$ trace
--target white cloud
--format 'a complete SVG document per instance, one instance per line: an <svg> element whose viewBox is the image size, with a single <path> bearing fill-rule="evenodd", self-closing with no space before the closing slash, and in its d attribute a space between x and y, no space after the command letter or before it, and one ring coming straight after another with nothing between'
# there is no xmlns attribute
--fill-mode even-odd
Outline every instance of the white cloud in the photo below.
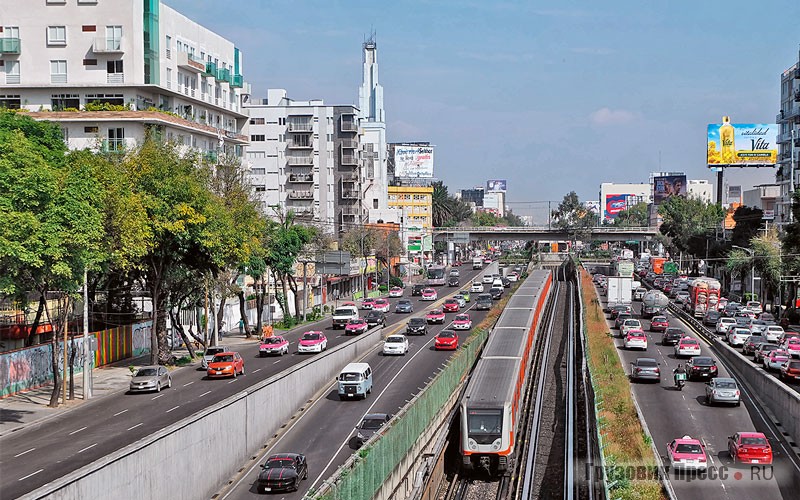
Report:
<svg viewBox="0 0 800 500"><path fill-rule="evenodd" d="M635 113L625 110L613 110L607 107L603 107L590 114L590 118L593 123L600 126L609 125L614 125L630 123L634 121L638 118Z"/></svg>

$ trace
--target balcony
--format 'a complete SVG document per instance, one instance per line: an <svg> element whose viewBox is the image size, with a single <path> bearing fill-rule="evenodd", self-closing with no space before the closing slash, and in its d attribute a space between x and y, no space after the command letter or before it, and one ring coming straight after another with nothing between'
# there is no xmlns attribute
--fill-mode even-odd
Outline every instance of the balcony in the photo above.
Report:
<svg viewBox="0 0 800 500"><path fill-rule="evenodd" d="M355 140L349 139L343 139L341 143L341 147L345 149L357 149L359 146L359 142Z"/></svg>
<svg viewBox="0 0 800 500"><path fill-rule="evenodd" d="M340 131L345 132L358 132L358 125L354 115L342 115L340 118Z"/></svg>
<svg viewBox="0 0 800 500"><path fill-rule="evenodd" d="M232 74L230 82L231 82L231 86L235 88L242 88L244 84L243 77L242 75L236 74Z"/></svg>
<svg viewBox="0 0 800 500"><path fill-rule="evenodd" d="M21 54L21 42L20 38L0 38L0 54Z"/></svg>
<svg viewBox="0 0 800 500"><path fill-rule="evenodd" d="M357 156L353 155L348 155L342 154L341 157L341 165L345 165L356 166L358 165L358 160Z"/></svg>
<svg viewBox="0 0 800 500"><path fill-rule="evenodd" d="M92 51L97 54L119 54L124 53L123 46L123 42L124 38L114 38L98 37L94 39Z"/></svg>
<svg viewBox="0 0 800 500"><path fill-rule="evenodd" d="M107 83L110 84L123 84L124 82L124 74L120 73L107 73Z"/></svg>
<svg viewBox="0 0 800 500"><path fill-rule="evenodd" d="M296 200L311 200L315 197L313 191L307 190L288 190L287 193L289 199Z"/></svg>
<svg viewBox="0 0 800 500"><path fill-rule="evenodd" d="M313 145L310 139L307 141L287 141L287 149L313 149Z"/></svg>
<svg viewBox="0 0 800 500"><path fill-rule="evenodd" d="M291 173L288 178L288 182L293 183L314 183L314 178L313 174L309 173L302 174L297 174Z"/></svg>
<svg viewBox="0 0 800 500"><path fill-rule="evenodd" d="M347 206L342 208L342 215L349 216L358 216L360 215L360 211L359 207L355 206Z"/></svg>
<svg viewBox="0 0 800 500"><path fill-rule="evenodd" d="M313 156L287 156L286 158L288 166L313 166Z"/></svg>
<svg viewBox="0 0 800 500"><path fill-rule="evenodd" d="M784 120L791 120L791 119L800 117L800 106L796 106L791 109L787 111L784 112Z"/></svg>
<svg viewBox="0 0 800 500"><path fill-rule="evenodd" d="M313 122L309 121L303 121L301 122L287 122L287 132L291 132L294 133L298 132L302 132L306 133L313 132Z"/></svg>
<svg viewBox="0 0 800 500"><path fill-rule="evenodd" d="M206 62L205 67L205 74L212 77L216 78L218 70L217 69L217 64L212 62Z"/></svg>
<svg viewBox="0 0 800 500"><path fill-rule="evenodd" d="M225 68L217 69L217 73L216 78L219 81L231 82L231 74L229 69Z"/></svg>
<svg viewBox="0 0 800 500"><path fill-rule="evenodd" d="M296 220L302 220L306 221L314 219L314 213L313 209L291 209L294 213Z"/></svg>
<svg viewBox="0 0 800 500"><path fill-rule="evenodd" d="M199 74L205 72L206 65L203 61L197 58L191 54L187 52L178 52L177 57L177 64L179 68L193 72Z"/></svg>
<svg viewBox="0 0 800 500"><path fill-rule="evenodd" d="M359 192L355 190L345 190L343 189L341 193L341 198L344 199L351 199L355 200L359 199Z"/></svg>
<svg viewBox="0 0 800 500"><path fill-rule="evenodd" d="M796 102L800 102L800 88L799 90L795 90L794 95L794 101Z"/></svg>
<svg viewBox="0 0 800 500"><path fill-rule="evenodd" d="M351 183L355 183L359 181L359 175L356 173L347 172L342 174L341 177L342 182Z"/></svg>

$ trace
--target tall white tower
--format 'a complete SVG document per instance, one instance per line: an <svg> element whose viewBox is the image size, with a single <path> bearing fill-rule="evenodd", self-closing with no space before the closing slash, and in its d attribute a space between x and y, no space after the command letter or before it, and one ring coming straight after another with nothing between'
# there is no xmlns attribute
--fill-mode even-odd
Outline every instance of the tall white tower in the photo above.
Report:
<svg viewBox="0 0 800 500"><path fill-rule="evenodd" d="M378 75L377 46L373 32L369 39L363 43L363 67L362 84L359 90L359 115L362 132L361 142L365 184L363 191L363 201L365 210L386 209L388 205L387 149L385 115L383 96L383 87L379 84Z"/></svg>

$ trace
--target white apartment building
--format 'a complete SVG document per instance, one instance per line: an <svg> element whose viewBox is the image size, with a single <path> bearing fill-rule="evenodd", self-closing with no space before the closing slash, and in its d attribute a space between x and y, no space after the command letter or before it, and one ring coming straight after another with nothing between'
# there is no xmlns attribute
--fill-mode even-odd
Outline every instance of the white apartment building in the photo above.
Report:
<svg viewBox="0 0 800 500"><path fill-rule="evenodd" d="M781 126L778 138L779 149L778 160L778 169L776 173L776 181L780 186L780 197L775 206L775 224L784 225L791 221L790 212L791 189L800 187L798 172L800 168L800 49L798 55L798 61L781 74L781 90L780 111L776 118L776 122Z"/></svg>
<svg viewBox="0 0 800 500"><path fill-rule="evenodd" d="M97 147L114 152L133 145L149 131L206 152L213 157L222 149L228 153L241 155L248 138L241 133L248 119L241 109L241 96L249 92L242 76L242 55L234 44L157 0L0 0L0 107L27 109L33 118L59 122L69 145L74 148Z"/></svg>
<svg viewBox="0 0 800 500"><path fill-rule="evenodd" d="M373 36L363 44L363 67L362 84L359 90L359 115L362 132L361 142L363 149L362 153L364 172L364 192L363 203L365 210L384 209L388 207L387 147L385 115L383 99L383 87L379 84L377 54L377 45Z"/></svg>
<svg viewBox="0 0 800 500"><path fill-rule="evenodd" d="M696 180L691 180L687 180L687 197L699 199L706 203L711 203L713 198L713 186L709 181L704 179Z"/></svg>
<svg viewBox="0 0 800 500"><path fill-rule="evenodd" d="M505 192L496 191L492 192L485 192L483 196L483 209L494 211L498 217L504 217L506 212L505 207Z"/></svg>
<svg viewBox="0 0 800 500"><path fill-rule="evenodd" d="M327 232L338 234L353 225L365 222L362 201L363 178L359 162L359 130L358 109L353 106L326 106L322 100L299 101L288 98L284 89L269 89L266 99L250 102L244 106L249 118L250 145L246 154L246 162L250 169L250 181L267 215L274 213L271 207L279 207L284 212L292 210L300 221L315 223Z"/></svg>

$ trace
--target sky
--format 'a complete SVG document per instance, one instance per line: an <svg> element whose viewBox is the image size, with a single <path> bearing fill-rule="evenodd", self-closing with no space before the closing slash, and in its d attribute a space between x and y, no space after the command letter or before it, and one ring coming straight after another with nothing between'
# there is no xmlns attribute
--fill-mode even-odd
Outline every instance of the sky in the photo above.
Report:
<svg viewBox="0 0 800 500"><path fill-rule="evenodd" d="M706 126L729 114L733 123L773 123L780 107L780 73L797 62L800 48L800 0L738 1L618 1L415 1L165 0L166 4L234 42L243 52L243 73L256 99L266 97L267 88L284 88L293 100L322 99L329 105L357 104L362 65L362 43L372 30L376 33L380 82L384 88L388 142L428 141L435 145L435 174L452 192L498 178L508 180L507 199L515 213L538 216L547 201L557 201L573 189L582 200L597 200L601 182L647 182L651 171L685 171L690 179L716 179L706 166ZM726 183L745 187L774 181L774 168L726 172Z"/></svg>

